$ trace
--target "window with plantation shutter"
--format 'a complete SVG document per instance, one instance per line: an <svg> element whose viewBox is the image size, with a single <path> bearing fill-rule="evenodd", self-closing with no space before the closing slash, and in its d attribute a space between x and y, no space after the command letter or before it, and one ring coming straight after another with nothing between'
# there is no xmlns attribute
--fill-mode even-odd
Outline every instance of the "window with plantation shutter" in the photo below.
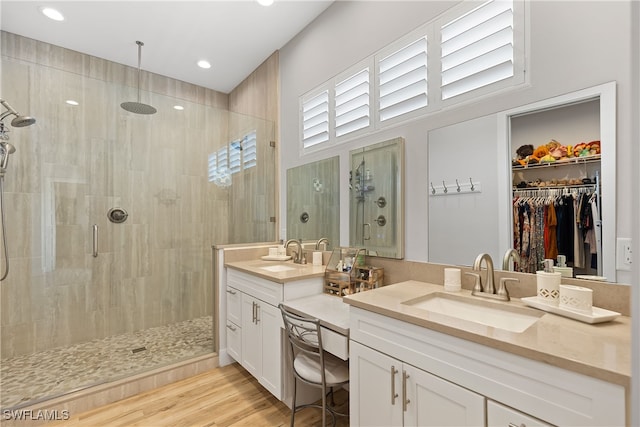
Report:
<svg viewBox="0 0 640 427"><path fill-rule="evenodd" d="M370 74L369 67L366 68L347 78L336 84L335 89L335 132L337 138L355 131L368 127L370 124Z"/></svg>
<svg viewBox="0 0 640 427"><path fill-rule="evenodd" d="M216 153L210 153L208 157L208 181L210 182L214 182L217 170L217 157Z"/></svg>
<svg viewBox="0 0 640 427"><path fill-rule="evenodd" d="M302 106L302 140L303 148L306 149L322 143L329 141L329 91L325 90L317 95L307 100L303 101Z"/></svg>
<svg viewBox="0 0 640 427"><path fill-rule="evenodd" d="M241 157L242 151L241 140L237 140L229 143L229 170L231 174L236 173L240 171L241 167Z"/></svg>
<svg viewBox="0 0 640 427"><path fill-rule="evenodd" d="M428 105L427 94L427 39L423 36L393 53L379 60L378 65L379 100L378 105L379 118L381 122L421 109Z"/></svg>
<svg viewBox="0 0 640 427"><path fill-rule="evenodd" d="M496 0L487 2L465 14L447 23L441 27L441 99L445 100L480 88L485 87L514 76L514 20L513 1Z"/></svg>
<svg viewBox="0 0 640 427"><path fill-rule="evenodd" d="M254 131L245 136L242 141L242 150L243 156L242 161L243 165L243 169L247 169L253 167L257 165L257 139L256 132Z"/></svg>

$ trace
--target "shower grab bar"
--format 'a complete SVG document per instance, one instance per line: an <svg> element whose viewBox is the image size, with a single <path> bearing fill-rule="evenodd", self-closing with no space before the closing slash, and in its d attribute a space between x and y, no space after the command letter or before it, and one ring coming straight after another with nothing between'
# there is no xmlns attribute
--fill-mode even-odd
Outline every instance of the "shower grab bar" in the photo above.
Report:
<svg viewBox="0 0 640 427"><path fill-rule="evenodd" d="M98 255L98 225L94 224L92 228L93 228L92 232L93 242L93 257L97 257Z"/></svg>

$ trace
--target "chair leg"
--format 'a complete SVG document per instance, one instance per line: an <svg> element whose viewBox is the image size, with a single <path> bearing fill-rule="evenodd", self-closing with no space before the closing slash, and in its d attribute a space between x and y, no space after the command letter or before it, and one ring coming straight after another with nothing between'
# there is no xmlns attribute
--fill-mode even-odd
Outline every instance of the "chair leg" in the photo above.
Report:
<svg viewBox="0 0 640 427"><path fill-rule="evenodd" d="M294 375L293 382L293 394L291 411L291 422L289 426L294 427L294 423L296 408L296 387L297 379Z"/></svg>
<svg viewBox="0 0 640 427"><path fill-rule="evenodd" d="M331 399L330 403L332 407L335 406L334 394L334 390L332 386L329 393L331 398Z"/></svg>
<svg viewBox="0 0 640 427"><path fill-rule="evenodd" d="M326 402L326 392L324 387L323 386L322 393L322 426L325 427L326 427L326 413L327 409Z"/></svg>

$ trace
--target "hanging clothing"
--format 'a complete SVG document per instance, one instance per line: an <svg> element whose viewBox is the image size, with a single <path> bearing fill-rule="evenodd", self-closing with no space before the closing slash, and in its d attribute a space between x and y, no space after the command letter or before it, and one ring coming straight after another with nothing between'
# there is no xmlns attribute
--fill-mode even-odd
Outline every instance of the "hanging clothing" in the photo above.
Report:
<svg viewBox="0 0 640 427"><path fill-rule="evenodd" d="M557 219L555 205L551 203L546 206L545 213L545 258L552 259L556 259L558 255L557 238Z"/></svg>

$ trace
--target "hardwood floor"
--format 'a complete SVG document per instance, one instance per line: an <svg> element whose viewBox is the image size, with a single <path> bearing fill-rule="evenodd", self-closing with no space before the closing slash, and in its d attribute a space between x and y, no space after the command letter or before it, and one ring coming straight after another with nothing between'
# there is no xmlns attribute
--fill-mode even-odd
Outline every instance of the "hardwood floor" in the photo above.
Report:
<svg viewBox="0 0 640 427"><path fill-rule="evenodd" d="M248 373L239 364L232 364L116 402L93 410L78 414L71 414L71 419L49 425L70 427L79 426L93 427L120 426L141 426L145 427L176 426L191 426L232 427L247 426L256 427L289 426L291 413L289 408L270 394ZM296 426L321 426L321 410L314 408L307 408L296 413ZM341 390L336 393L336 409L340 412L348 412L348 392ZM348 417L337 417L337 427L345 427L349 425ZM327 424L330 425L331 417L327 416Z"/></svg>

